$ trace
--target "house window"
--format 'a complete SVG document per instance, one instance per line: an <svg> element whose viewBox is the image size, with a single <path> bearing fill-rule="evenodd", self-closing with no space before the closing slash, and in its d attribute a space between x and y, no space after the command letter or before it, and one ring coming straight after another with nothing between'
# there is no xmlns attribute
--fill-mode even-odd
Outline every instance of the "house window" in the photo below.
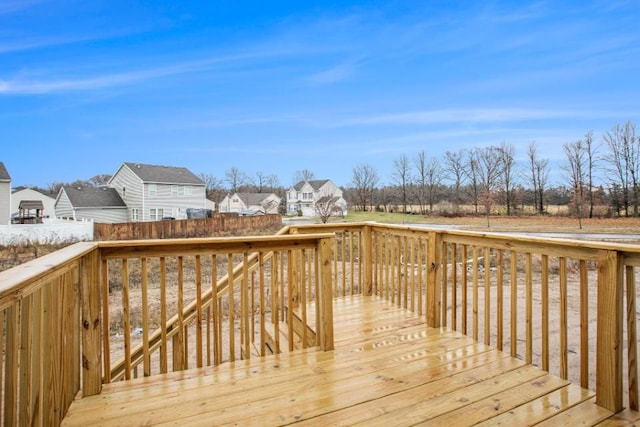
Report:
<svg viewBox="0 0 640 427"><path fill-rule="evenodd" d="M149 184L148 187L148 196L153 197L157 196L157 185L155 184Z"/></svg>
<svg viewBox="0 0 640 427"><path fill-rule="evenodd" d="M176 185L172 185L171 188L171 196L173 197L177 197L179 194L179 187Z"/></svg>
<svg viewBox="0 0 640 427"><path fill-rule="evenodd" d="M191 196L192 194L192 187L190 186L184 186L184 187L183 191L185 196Z"/></svg>
<svg viewBox="0 0 640 427"><path fill-rule="evenodd" d="M303 193L303 200L312 200L313 198L313 194L311 193Z"/></svg>
<svg viewBox="0 0 640 427"><path fill-rule="evenodd" d="M161 220L163 216L163 209L161 208L150 208L149 212L149 216L150 220L154 221L155 220Z"/></svg>
<svg viewBox="0 0 640 427"><path fill-rule="evenodd" d="M136 222L140 220L139 213L139 209L137 208L132 208L131 211L131 220L132 222Z"/></svg>

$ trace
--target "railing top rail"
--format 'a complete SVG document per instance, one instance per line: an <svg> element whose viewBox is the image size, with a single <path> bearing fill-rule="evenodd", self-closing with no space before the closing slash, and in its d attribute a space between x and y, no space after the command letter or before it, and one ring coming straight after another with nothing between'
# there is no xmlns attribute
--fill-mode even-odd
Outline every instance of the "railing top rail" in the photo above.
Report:
<svg viewBox="0 0 640 427"><path fill-rule="evenodd" d="M586 251L608 250L622 252L631 255L640 254L640 245L626 243L564 238L535 236L504 232L485 232L436 228L417 226L390 224L370 223L374 230L378 231L386 229L416 233L437 233L442 235L444 241L459 241L463 243L491 246L503 246L507 248L534 247L545 248L552 246L559 248L569 248Z"/></svg>
<svg viewBox="0 0 640 427"><path fill-rule="evenodd" d="M175 254L186 255L204 253L255 252L263 250L280 250L306 248L313 247L320 239L336 237L333 233L315 233L313 234L299 234L268 236L240 237L210 238L163 239L145 240L107 241L98 243L101 253L104 258L175 255Z"/></svg>
<svg viewBox="0 0 640 427"><path fill-rule="evenodd" d="M31 292L31 291L39 286L42 280L52 280L58 274L62 274L81 257L96 249L97 244L93 242L80 242L22 264L0 273L0 310L5 308Z"/></svg>

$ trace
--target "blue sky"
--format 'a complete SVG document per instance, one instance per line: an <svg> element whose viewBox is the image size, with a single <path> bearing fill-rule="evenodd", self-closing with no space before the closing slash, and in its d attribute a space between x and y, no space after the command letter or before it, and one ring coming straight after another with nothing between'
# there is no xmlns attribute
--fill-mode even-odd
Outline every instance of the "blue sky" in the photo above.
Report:
<svg viewBox="0 0 640 427"><path fill-rule="evenodd" d="M112 174L123 161L178 166L223 178L225 170L235 167L252 177L258 172L277 175L284 186L292 185L295 170L308 169L341 185L350 185L354 166L368 163L377 169L382 183L390 182L394 159L404 154L411 158L423 149L429 157L441 158L447 150L512 143L519 159L524 161L528 144L535 140L539 154L557 165L563 158L561 144L577 140L592 129L597 140L617 123L640 122L640 1L620 1L273 1L1 0L0 5L0 159L11 173L13 185L40 185L86 179L101 173Z"/></svg>

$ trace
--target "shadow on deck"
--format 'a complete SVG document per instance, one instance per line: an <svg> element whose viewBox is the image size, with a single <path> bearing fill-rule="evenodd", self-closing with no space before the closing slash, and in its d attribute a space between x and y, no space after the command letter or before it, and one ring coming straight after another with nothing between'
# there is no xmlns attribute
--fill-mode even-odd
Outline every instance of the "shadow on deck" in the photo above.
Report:
<svg viewBox="0 0 640 427"><path fill-rule="evenodd" d="M101 394L74 401L64 421L63 425L150 425L163 424L186 425L369 425L398 426L419 424L448 425L470 425L483 422L489 425L529 425L539 423L550 425L592 425L600 423L612 416L611 412L596 405L593 393L450 330L428 328L421 317L376 297L355 296L334 299L335 351L324 352L309 349L209 367L105 385ZM611 424L624 424L624 416L619 415Z"/></svg>

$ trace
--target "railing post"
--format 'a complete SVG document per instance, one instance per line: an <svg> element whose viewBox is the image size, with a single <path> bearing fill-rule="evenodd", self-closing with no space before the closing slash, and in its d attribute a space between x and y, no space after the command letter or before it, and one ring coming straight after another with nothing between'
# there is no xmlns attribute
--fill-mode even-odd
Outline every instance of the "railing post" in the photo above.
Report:
<svg viewBox="0 0 640 427"><path fill-rule="evenodd" d="M441 234L431 230L428 234L427 253L427 286L426 293L427 301L426 308L427 324L431 327L440 327L441 299L439 276L439 272L441 263L442 239Z"/></svg>
<svg viewBox="0 0 640 427"><path fill-rule="evenodd" d="M617 412L622 409L622 370L623 310L623 264L617 251L603 251L598 253L597 306L597 343L596 366L596 403L601 406L612 411Z"/></svg>
<svg viewBox="0 0 640 427"><path fill-rule="evenodd" d="M332 305L333 300L332 287L331 254L332 239L328 238L324 238L319 240L317 249L319 258L320 272L320 282L317 290L319 295L318 301L319 305L320 317L319 340L321 349L324 351L334 350L333 308Z"/></svg>
<svg viewBox="0 0 640 427"><path fill-rule="evenodd" d="M99 394L102 388L101 373L101 307L100 284L100 251L96 249L82 257L80 264L80 269L82 312L82 388L83 396L89 396Z"/></svg>
<svg viewBox="0 0 640 427"><path fill-rule="evenodd" d="M372 254L373 249L372 246L372 235L371 226L367 224L362 228L363 244L362 258L360 261L364 268L364 273L361 293L365 296L371 296L373 287L372 280L373 263Z"/></svg>

